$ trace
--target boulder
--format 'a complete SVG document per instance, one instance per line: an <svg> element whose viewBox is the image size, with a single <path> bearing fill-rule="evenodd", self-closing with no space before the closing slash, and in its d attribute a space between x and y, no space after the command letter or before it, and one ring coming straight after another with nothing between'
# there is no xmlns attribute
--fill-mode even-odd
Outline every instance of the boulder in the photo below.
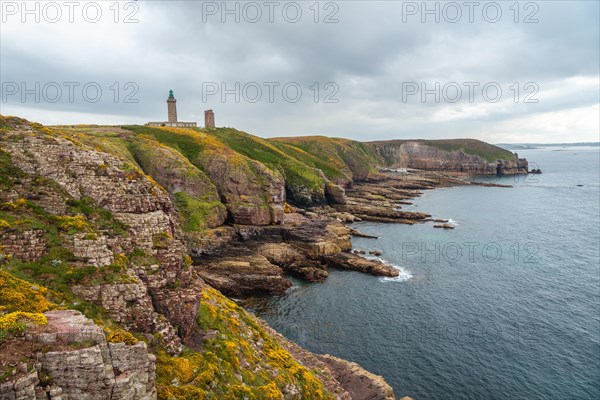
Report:
<svg viewBox="0 0 600 400"><path fill-rule="evenodd" d="M350 395L353 400L395 400L394 392L390 385L386 383L382 377L371 373L362 368L358 364L328 355L318 355L319 359L326 363L335 378L340 384Z"/></svg>
<svg viewBox="0 0 600 400"><path fill-rule="evenodd" d="M380 276L397 277L399 273L398 269L376 260L370 260L349 252L345 252L332 255L322 256L323 262L329 267L340 269L351 270L367 273L373 275Z"/></svg>
<svg viewBox="0 0 600 400"><path fill-rule="evenodd" d="M208 259L203 259L201 263L194 266L197 273L208 284L229 295L253 294L258 293L269 293L280 294L292 286L291 282L283 276L283 272L281 268L273 264L265 257L254 253L245 248L229 249L224 252Z"/></svg>
<svg viewBox="0 0 600 400"><path fill-rule="evenodd" d="M40 398L56 400L80 398L90 400L155 400L157 396L155 385L155 357L149 353L144 341L133 344L107 342L103 330L77 311L67 310L56 310L45 313L48 325L37 325L30 328L24 338L14 339L7 347L16 346L22 351L28 348L31 353L27 358L36 361L32 366L24 365L17 373L0 384L0 398L5 399L26 400ZM3 347L2 351L10 349Z"/></svg>
<svg viewBox="0 0 600 400"><path fill-rule="evenodd" d="M329 203L334 204L346 204L347 201L345 191L342 187L329 181L325 185L325 194Z"/></svg>

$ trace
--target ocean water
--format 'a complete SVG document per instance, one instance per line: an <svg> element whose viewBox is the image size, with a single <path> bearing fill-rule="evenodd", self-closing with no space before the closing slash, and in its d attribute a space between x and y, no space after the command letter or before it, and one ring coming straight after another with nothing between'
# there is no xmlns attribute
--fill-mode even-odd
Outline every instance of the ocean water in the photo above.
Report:
<svg viewBox="0 0 600 400"><path fill-rule="evenodd" d="M286 295L278 297L256 297L241 300L245 305L290 339L313 352L332 354L358 363L370 371L383 376L393 387L397 396L410 396L416 399L600 399L600 221L599 148L572 147L522 151L520 155L543 169L543 174L517 177L487 178L494 182L512 184L514 188L458 187L429 191L405 208L427 212L436 217L451 218L456 230L434 229L431 223L411 226L373 223L355 223L354 227L366 233L378 235L380 239L353 238L354 248L383 251L382 259L402 268L400 279L385 279L347 271L333 271L323 284L309 284L298 280Z"/></svg>

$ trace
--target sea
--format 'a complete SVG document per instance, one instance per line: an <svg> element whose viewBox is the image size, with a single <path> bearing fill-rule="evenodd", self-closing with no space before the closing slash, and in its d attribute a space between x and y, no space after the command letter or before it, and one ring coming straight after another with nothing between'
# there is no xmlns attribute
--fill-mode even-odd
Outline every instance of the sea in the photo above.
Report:
<svg viewBox="0 0 600 400"><path fill-rule="evenodd" d="M357 222L351 226L380 239L353 238L353 248L382 251L380 258L401 270L398 278L381 278L355 272L332 270L326 282L315 284L294 280L294 286L283 296L261 296L242 299L241 303L292 341L313 352L337 356L357 363L369 371L382 376L393 388L397 397L409 396L416 400L441 399L600 399L600 151L598 147L566 146L521 150L518 156L527 158L531 168L541 168L543 174L505 177L473 177L478 181L511 185L511 188L472 186L455 187L426 191L403 209L429 213L438 218L449 218L454 230L435 229L432 223L409 225Z"/></svg>

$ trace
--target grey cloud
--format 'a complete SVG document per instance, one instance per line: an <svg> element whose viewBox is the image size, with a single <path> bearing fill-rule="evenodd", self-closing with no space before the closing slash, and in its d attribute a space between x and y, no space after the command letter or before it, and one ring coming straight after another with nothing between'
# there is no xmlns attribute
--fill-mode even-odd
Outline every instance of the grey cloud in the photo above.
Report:
<svg viewBox="0 0 600 400"><path fill-rule="evenodd" d="M295 24L287 23L278 16L275 23L221 23L216 15L202 21L202 1L139 1L139 24L128 26L106 23L95 26L76 24L49 28L41 24L2 26L1 82L97 81L106 90L114 83L136 82L140 89L137 104L116 103L109 98L110 91L100 102L21 103L13 96L7 103L0 103L4 113L25 106L29 119L36 119L36 110L85 114L93 124L95 115L120 115L126 120L148 121L164 118L167 90L174 89L181 119L202 121L203 108L215 108L218 123L266 136L322 134L362 139L401 137L435 137L474 136L485 140L489 125L525 116L598 104L598 88L591 84L575 92L566 79L573 77L599 77L599 44L598 2L537 2L539 24L514 23L507 3L501 3L505 14L500 22L493 24L484 21L476 13L476 22L470 23L464 18L458 23L421 23L417 15L402 22L402 2L339 1L338 24L314 23L309 8L312 2L302 3L303 19ZM415 95L407 103L402 100L403 82L429 83L498 82L503 88L503 101L492 107L477 93L475 105L463 98L457 103L422 101ZM230 89L237 82L298 82L303 88L303 98L297 103L286 102L279 94L273 103L268 103L265 92L259 103L234 102L231 95L224 104L217 95L202 103L202 89L205 82L225 82ZM508 104L505 97L512 96L509 87L514 83L537 82L542 92L549 87L564 95L541 100L538 104ZM333 82L339 84L338 104L314 103L309 85ZM466 117L446 120L435 120L449 109ZM57 38L55 46L36 47L37 42L53 36ZM589 139L590 132L578 132L580 136Z"/></svg>

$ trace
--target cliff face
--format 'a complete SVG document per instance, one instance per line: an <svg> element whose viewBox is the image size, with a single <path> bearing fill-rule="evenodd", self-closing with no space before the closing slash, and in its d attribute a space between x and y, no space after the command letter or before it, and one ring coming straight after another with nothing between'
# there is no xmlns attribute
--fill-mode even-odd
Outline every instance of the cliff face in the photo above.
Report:
<svg viewBox="0 0 600 400"><path fill-rule="evenodd" d="M42 325L32 326L23 337L7 341L0 352L4 359L11 359L16 365L13 375L0 384L0 398L8 400L58 399L121 400L147 400L156 399L155 374L155 357L147 352L147 345L131 337L127 339L128 343L107 341L106 336L102 329L77 311L61 310L45 312L46 323Z"/></svg>
<svg viewBox="0 0 600 400"><path fill-rule="evenodd" d="M391 168L408 168L448 172L455 172L476 175L495 175L528 173L527 160L518 158L518 156L495 146L475 140L416 141L398 141L374 142L368 144L380 158L385 166Z"/></svg>
<svg viewBox="0 0 600 400"><path fill-rule="evenodd" d="M14 117L0 117L0 356L0 398L12 399L41 398L59 400L82 397L85 390L93 391L87 398L140 399L309 399L393 400L393 391L384 381L355 365L332 357L314 355L294 345L221 294L282 293L291 286L288 274L313 282L326 280L329 267L364 272L379 276L398 276L398 270L381 262L350 253L352 231L341 222L361 220L410 224L431 222L430 215L400 209L423 190L465 182L446 175L433 180L417 174L390 175L378 169L384 166L480 174L526 173L527 162L506 151L478 141L401 141L365 143L342 139L319 137L263 139L229 128L203 130L167 128L78 126L49 128Z"/></svg>
<svg viewBox="0 0 600 400"><path fill-rule="evenodd" d="M234 151L213 138L194 132L162 130L138 133L117 128L88 133L66 129L51 129L16 118L0 116L0 358L0 399L153 399L219 398L224 399L361 399L350 394L334 368L272 333L269 328L209 286L202 278L211 265L206 260L193 267L187 252L207 243L220 248L239 237L250 239L266 235L284 219L284 173ZM306 247L316 258L349 249L347 230L329 227L328 219L297 215L299 222L280 237ZM283 270L263 255L260 263L251 256L247 276L240 267L240 282L249 282L252 290L267 280L268 273L261 275L261 265L286 287ZM344 191L332 184L327 190L334 202L344 200ZM310 238L303 238L303 225L317 219ZM224 221L225 216L236 225L211 229ZM380 399L377 393L367 390L364 398ZM373 379L364 371L366 386ZM231 267L222 276L233 277ZM222 283L218 275L213 285Z"/></svg>

